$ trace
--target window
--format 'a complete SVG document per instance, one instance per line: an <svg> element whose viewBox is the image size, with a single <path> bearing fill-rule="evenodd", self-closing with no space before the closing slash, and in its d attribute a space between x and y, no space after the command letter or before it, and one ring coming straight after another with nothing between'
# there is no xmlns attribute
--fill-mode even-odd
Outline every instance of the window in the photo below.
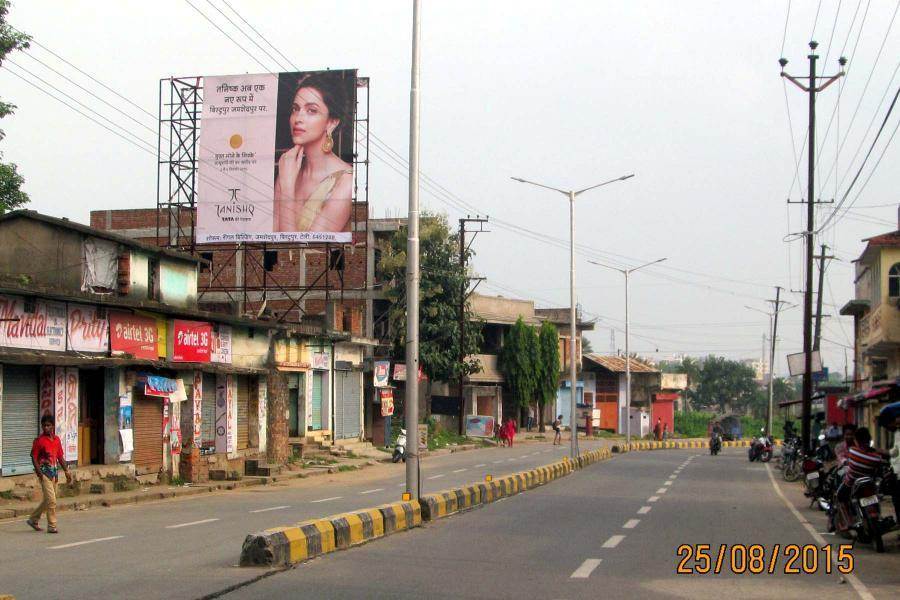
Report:
<svg viewBox="0 0 900 600"><path fill-rule="evenodd" d="M328 265L328 269L331 270L344 271L344 253L343 249L331 249L329 254Z"/></svg>
<svg viewBox="0 0 900 600"><path fill-rule="evenodd" d="M894 298L900 297L900 263L896 263L890 268L888 277L889 297Z"/></svg>
<svg viewBox="0 0 900 600"><path fill-rule="evenodd" d="M207 272L211 270L214 256L213 252L200 252L200 258L207 262L201 263L200 268L200 272Z"/></svg>
<svg viewBox="0 0 900 600"><path fill-rule="evenodd" d="M151 258L148 262L148 284L147 288L148 294L148 299L153 300L159 300L159 261Z"/></svg>
<svg viewBox="0 0 900 600"><path fill-rule="evenodd" d="M275 266L278 262L278 250L266 250L264 253L264 267L265 271L270 272L274 271Z"/></svg>

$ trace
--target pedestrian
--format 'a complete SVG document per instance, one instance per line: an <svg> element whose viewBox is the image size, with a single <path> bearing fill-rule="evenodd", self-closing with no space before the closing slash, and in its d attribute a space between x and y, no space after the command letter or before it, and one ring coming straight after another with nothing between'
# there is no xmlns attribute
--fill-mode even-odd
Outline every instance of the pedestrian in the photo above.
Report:
<svg viewBox="0 0 900 600"><path fill-rule="evenodd" d="M667 441L669 438L668 424L667 421L664 425L663 434L663 441Z"/></svg>
<svg viewBox="0 0 900 600"><path fill-rule="evenodd" d="M494 428L494 434L498 441L498 446L505 446L505 429L499 423L495 421Z"/></svg>
<svg viewBox="0 0 900 600"><path fill-rule="evenodd" d="M36 531L43 531L39 523L43 513L46 512L48 525L47 533L58 533L56 513L56 503L58 476L58 469L62 468L66 475L67 483L72 484L72 476L66 463L60 439L55 434L55 425L54 418L50 415L44 415L41 419L41 434L36 437L33 443L31 455L34 470L41 486L42 496L42 501L25 522Z"/></svg>
<svg viewBox="0 0 900 600"><path fill-rule="evenodd" d="M553 445L561 445L561 431L562 421L563 415L561 414L553 421L552 426L554 433L554 438Z"/></svg>
<svg viewBox="0 0 900 600"><path fill-rule="evenodd" d="M533 405L529 405L528 412L527 427L527 431L531 431L535 424L535 411Z"/></svg>
<svg viewBox="0 0 900 600"><path fill-rule="evenodd" d="M516 431L516 425L514 419L510 417L507 421L506 426L506 437L509 448L513 447L514 438Z"/></svg>
<svg viewBox="0 0 900 600"><path fill-rule="evenodd" d="M661 417L659 417L654 427L654 436L657 441L662 441L662 428L663 430L662 424Z"/></svg>

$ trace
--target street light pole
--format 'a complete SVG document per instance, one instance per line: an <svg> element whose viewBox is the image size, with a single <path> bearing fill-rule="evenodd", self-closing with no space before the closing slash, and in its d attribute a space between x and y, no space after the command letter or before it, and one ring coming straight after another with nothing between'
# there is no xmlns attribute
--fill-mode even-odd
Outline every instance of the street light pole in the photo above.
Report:
<svg viewBox="0 0 900 600"><path fill-rule="evenodd" d="M629 299L629 277L631 273L638 270L667 260L665 257L638 266L630 269L623 269L604 264L596 261L590 260L588 262L595 265L617 271L623 274L625 279L625 343L626 387L626 443L630 443L631 437L631 430L630 425L631 415L630 411L631 405L631 379L630 356L630 350L629 346L630 342Z"/></svg>
<svg viewBox="0 0 900 600"><path fill-rule="evenodd" d="M611 183L628 179L635 175L629 174L576 191L570 190L564 190L516 177L510 177L517 182L530 184L564 194L568 197L570 206L570 308L569 376L571 401L570 406L570 426L572 434L570 448L571 458L576 459L579 454L578 448L576 415L577 405L576 340L577 331L576 314L575 263L575 198L585 192Z"/></svg>

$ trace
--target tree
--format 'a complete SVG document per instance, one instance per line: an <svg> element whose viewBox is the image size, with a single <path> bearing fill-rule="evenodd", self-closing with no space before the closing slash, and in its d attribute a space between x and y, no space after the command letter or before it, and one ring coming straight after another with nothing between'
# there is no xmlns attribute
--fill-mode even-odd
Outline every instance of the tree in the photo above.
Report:
<svg viewBox="0 0 900 600"><path fill-rule="evenodd" d="M593 348L590 339L583 335L582 336L582 354L586 354L593 353Z"/></svg>
<svg viewBox="0 0 900 600"><path fill-rule="evenodd" d="M540 370L537 337L533 327L525 324L520 315L517 320L504 337L500 358L499 365L518 407L525 407L533 400L538 387L539 379L538 374Z"/></svg>
<svg viewBox="0 0 900 600"><path fill-rule="evenodd" d="M559 338L556 326L545 320L541 325L538 337L538 351L540 368L538 372L539 376L537 393L538 407L538 425L539 431L543 431L544 427L543 415L545 406L555 400L559 385L560 362L559 353Z"/></svg>
<svg viewBox="0 0 900 600"><path fill-rule="evenodd" d="M25 204L29 201L28 195L20 189L25 180L17 171L17 166L13 163L5 163L0 160L0 215ZM7 23L6 17L11 3L7 0L0 0L0 67L7 54L17 50L23 50L29 47L30 36L20 32ZM0 100L0 119L14 112L16 106ZM0 129L0 142L4 139L5 135L2 129ZM4 156L0 151L0 159Z"/></svg>
<svg viewBox="0 0 900 600"><path fill-rule="evenodd" d="M451 233L445 215L423 214L420 220L420 283L419 357L422 369L431 381L455 382L459 378L479 371L481 367L477 359L471 357L461 364L459 360L460 352L459 312L460 292L467 287L468 279L459 260L457 235ZM391 302L389 313L392 359L401 362L405 360L406 335L406 255L407 227L402 227L381 248L381 257L378 267L380 274L386 282L385 295ZM478 352L482 339L480 322L465 302L464 314L467 323L462 344L465 356L470 357ZM472 252L468 249L466 259L472 256Z"/></svg>
<svg viewBox="0 0 900 600"><path fill-rule="evenodd" d="M723 357L709 356L703 364L699 371L696 387L689 391L689 396L695 407L714 409L720 412L725 412L727 408L736 409L743 409L751 406L758 389L753 369L739 362L730 360Z"/></svg>

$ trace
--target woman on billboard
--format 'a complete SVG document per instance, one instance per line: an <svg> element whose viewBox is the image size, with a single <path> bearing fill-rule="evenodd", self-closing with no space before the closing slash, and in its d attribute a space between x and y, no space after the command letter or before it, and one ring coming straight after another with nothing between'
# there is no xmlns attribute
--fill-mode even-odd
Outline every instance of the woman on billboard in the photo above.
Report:
<svg viewBox="0 0 900 600"><path fill-rule="evenodd" d="M292 147L281 155L277 163L274 210L274 231L279 232L347 232L352 208L352 165L342 159L335 145L336 131L349 121L345 87L349 82L336 73L318 72L301 78L294 91L285 125L289 128ZM349 134L339 139L350 139Z"/></svg>

